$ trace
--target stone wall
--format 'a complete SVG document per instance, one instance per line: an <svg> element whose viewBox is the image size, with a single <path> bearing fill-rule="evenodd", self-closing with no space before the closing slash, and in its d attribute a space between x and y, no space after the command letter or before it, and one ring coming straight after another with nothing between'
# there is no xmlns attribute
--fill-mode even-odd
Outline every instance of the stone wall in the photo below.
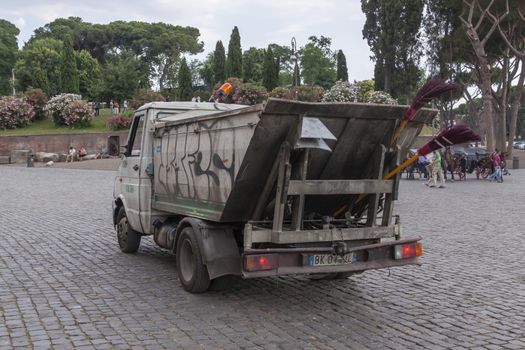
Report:
<svg viewBox="0 0 525 350"><path fill-rule="evenodd" d="M34 135L30 136L0 136L0 155L10 155L13 150L30 150L34 153L39 152L62 153L66 153L71 145L78 149L83 146L89 153L97 153L104 147L108 147L108 139L111 135L120 137L120 145L126 144L128 131L120 132L89 133L69 134Z"/></svg>

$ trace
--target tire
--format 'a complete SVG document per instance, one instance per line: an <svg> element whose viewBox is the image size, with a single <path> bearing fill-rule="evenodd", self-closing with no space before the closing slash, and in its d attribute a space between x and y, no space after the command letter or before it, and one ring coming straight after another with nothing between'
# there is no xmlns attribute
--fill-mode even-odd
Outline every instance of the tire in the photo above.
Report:
<svg viewBox="0 0 525 350"><path fill-rule="evenodd" d="M206 267L202 262L202 257L195 233L191 227L186 227L181 231L177 240L176 251L177 272L179 280L186 291L193 293L201 293L207 291L210 285L209 275Z"/></svg>
<svg viewBox="0 0 525 350"><path fill-rule="evenodd" d="M127 253L134 253L138 251L140 245L141 239L141 235L137 231L133 230L129 224L125 211L124 207L121 207L118 213L116 223L117 221L116 229L119 246L122 252Z"/></svg>

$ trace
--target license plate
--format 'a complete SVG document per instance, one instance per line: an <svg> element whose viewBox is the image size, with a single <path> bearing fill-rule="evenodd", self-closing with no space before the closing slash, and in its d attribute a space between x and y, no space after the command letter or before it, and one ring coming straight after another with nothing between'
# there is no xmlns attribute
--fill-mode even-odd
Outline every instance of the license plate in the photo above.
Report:
<svg viewBox="0 0 525 350"><path fill-rule="evenodd" d="M321 254L309 255L309 266L330 266L350 264L356 261L355 253L348 253L343 256L330 254Z"/></svg>

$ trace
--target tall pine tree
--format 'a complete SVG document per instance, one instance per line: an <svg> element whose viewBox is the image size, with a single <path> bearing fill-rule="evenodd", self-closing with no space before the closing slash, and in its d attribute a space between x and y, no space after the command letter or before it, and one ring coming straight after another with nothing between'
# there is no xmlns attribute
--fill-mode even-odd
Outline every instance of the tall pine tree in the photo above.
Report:
<svg viewBox="0 0 525 350"><path fill-rule="evenodd" d="M182 58L179 69L178 78L178 82L177 97L179 101L190 101L193 96L192 79L190 71L185 58Z"/></svg>
<svg viewBox="0 0 525 350"><path fill-rule="evenodd" d="M346 82L348 81L348 71L347 67L346 58L342 50L339 50L337 54L337 74L336 79L339 80Z"/></svg>
<svg viewBox="0 0 525 350"><path fill-rule="evenodd" d="M228 48L228 54L226 64L226 70L228 77L242 77L242 52L240 39L240 35L237 26L235 26L231 34L229 43Z"/></svg>
<svg viewBox="0 0 525 350"><path fill-rule="evenodd" d="M75 55L72 42L72 38L68 35L64 39L64 47L62 53L61 78L61 91L64 93L70 93L79 94L79 78Z"/></svg>
<svg viewBox="0 0 525 350"><path fill-rule="evenodd" d="M269 92L273 90L278 84L276 77L277 76L275 72L276 70L276 63L274 57L273 52L270 46L267 47L263 68L263 85Z"/></svg>
<svg viewBox="0 0 525 350"><path fill-rule="evenodd" d="M226 58L225 57L225 50L221 40L217 41L215 51L213 57L213 66L214 78L213 84L222 83L226 79L225 62Z"/></svg>

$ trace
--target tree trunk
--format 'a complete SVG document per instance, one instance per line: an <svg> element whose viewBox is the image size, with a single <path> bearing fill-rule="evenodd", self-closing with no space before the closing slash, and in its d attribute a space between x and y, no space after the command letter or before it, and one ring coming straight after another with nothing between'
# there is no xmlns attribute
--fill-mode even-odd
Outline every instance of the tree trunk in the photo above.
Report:
<svg viewBox="0 0 525 350"><path fill-rule="evenodd" d="M506 159L511 159L512 154L513 150L513 142L516 135L518 114L521 102L523 90L523 86L525 82L525 62L521 59L521 70L517 85L516 86L516 91L511 106L511 119L510 123L507 150L508 158Z"/></svg>

